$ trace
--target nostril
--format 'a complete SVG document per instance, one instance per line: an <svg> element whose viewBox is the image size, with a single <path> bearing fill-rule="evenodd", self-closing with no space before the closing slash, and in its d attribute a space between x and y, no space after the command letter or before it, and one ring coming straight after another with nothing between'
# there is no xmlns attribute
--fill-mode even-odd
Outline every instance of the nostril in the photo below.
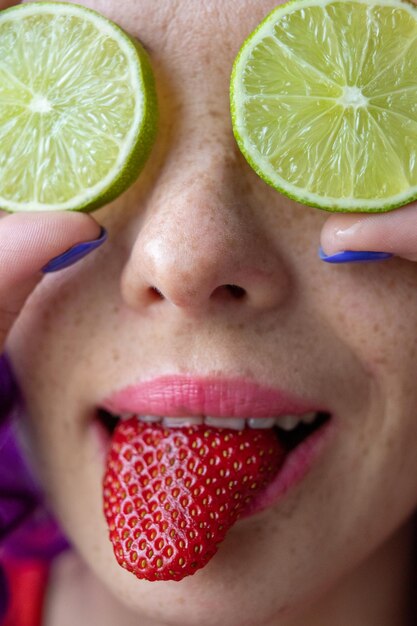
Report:
<svg viewBox="0 0 417 626"><path fill-rule="evenodd" d="M235 299L242 299L246 295L246 291L242 288L238 286L231 284L227 285L224 286Z"/></svg>
<svg viewBox="0 0 417 626"><path fill-rule="evenodd" d="M212 297L218 298L220 297L231 296L232 299L239 300L243 299L246 295L246 291L242 288L236 285L231 284L227 284L216 288L212 294Z"/></svg>
<svg viewBox="0 0 417 626"><path fill-rule="evenodd" d="M233 284L226 284L220 286L213 291L211 297L217 299L230 299L230 297L235 300L239 300L243 299L246 295L245 289ZM154 286L150 286L148 291L151 299L155 302L165 300L165 296L158 288Z"/></svg>
<svg viewBox="0 0 417 626"><path fill-rule="evenodd" d="M166 299L164 297L164 296L160 290L153 286L152 285L149 289L150 296L153 300L157 301Z"/></svg>

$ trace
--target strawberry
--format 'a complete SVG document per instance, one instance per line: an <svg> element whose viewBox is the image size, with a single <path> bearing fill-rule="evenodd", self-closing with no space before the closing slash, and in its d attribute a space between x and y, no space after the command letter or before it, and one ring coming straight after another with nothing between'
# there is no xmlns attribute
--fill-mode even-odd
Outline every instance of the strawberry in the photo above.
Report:
<svg viewBox="0 0 417 626"><path fill-rule="evenodd" d="M113 435L104 482L104 510L116 558L120 565L142 579L153 580L180 580L206 565L216 552L226 533L253 499L273 478L283 463L285 453L273 430L244 430L218 429L202 425L168 429L159 424L145 424L134 417L119 423Z"/></svg>

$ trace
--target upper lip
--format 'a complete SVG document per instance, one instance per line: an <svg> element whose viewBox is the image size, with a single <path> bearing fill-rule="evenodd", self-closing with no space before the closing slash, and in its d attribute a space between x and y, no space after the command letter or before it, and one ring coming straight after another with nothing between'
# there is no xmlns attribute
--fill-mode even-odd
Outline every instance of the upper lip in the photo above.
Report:
<svg viewBox="0 0 417 626"><path fill-rule="evenodd" d="M245 418L256 417L278 417L284 415L301 415L307 412L323 410L319 405L295 397L291 393L259 384L243 378L198 377L177 375L160 377L122 388L103 400L101 407L115 415L132 414L165 416L169 417L188 416L237 417Z"/></svg>

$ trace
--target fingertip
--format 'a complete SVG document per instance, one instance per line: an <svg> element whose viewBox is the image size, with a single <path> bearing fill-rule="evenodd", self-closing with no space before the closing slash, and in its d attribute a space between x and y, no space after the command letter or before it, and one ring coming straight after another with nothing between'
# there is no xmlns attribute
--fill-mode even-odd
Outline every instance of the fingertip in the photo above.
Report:
<svg viewBox="0 0 417 626"><path fill-rule="evenodd" d="M95 239L100 235L100 224L89 215L77 212L61 211L50 211L46 212L26 212L10 214L0 220L0 225L3 240L8 235L14 240L18 239L22 245L29 244L52 246L59 249L66 245L72 245L81 241Z"/></svg>
<svg viewBox="0 0 417 626"><path fill-rule="evenodd" d="M0 10L4 10L13 6L15 6L20 3L17 1L19 0L0 0Z"/></svg>
<svg viewBox="0 0 417 626"><path fill-rule="evenodd" d="M326 255L330 256L346 250L346 244L340 234L344 232L349 232L353 238L360 227L361 219L357 214L344 215L336 214L329 217L323 225L320 236L320 244L321 248Z"/></svg>
<svg viewBox="0 0 417 626"><path fill-rule="evenodd" d="M51 273L65 269L73 265L100 247L106 242L108 235L107 230L102 226L99 237L92 240L79 243L65 251L63 253L52 259L42 268L42 273Z"/></svg>
<svg viewBox="0 0 417 626"><path fill-rule="evenodd" d="M324 252L329 256L346 250L357 251L369 251L389 253L410 260L417 260L417 201L386 213L357 214L338 216L331 216L324 225L321 234L321 245Z"/></svg>
<svg viewBox="0 0 417 626"><path fill-rule="evenodd" d="M89 215L79 213L61 212L15 213L0 219L0 285L3 291L9 285L13 285L40 271L51 260L80 244L97 240L101 234L101 226Z"/></svg>

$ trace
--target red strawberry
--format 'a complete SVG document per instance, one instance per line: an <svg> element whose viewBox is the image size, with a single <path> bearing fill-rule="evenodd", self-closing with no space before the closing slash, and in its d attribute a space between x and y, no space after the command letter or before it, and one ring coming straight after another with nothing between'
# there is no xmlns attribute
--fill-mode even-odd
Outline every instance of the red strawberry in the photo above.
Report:
<svg viewBox="0 0 417 626"><path fill-rule="evenodd" d="M140 578L150 580L179 580L205 566L215 553L226 533L257 493L269 483L283 463L285 453L273 430L236 430L197 426L168 429L159 424L145 424L134 418L119 423L113 436L104 483L104 509L115 554L119 564Z"/></svg>

